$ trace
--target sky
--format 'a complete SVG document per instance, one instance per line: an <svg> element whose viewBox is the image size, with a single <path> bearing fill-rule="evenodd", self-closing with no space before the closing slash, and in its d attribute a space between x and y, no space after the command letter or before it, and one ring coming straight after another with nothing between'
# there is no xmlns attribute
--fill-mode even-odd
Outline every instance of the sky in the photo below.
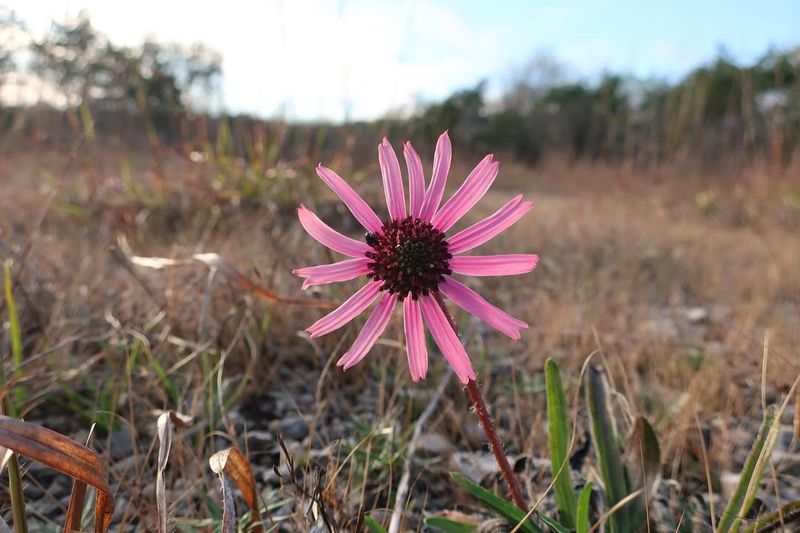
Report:
<svg viewBox="0 0 800 533"><path fill-rule="evenodd" d="M771 47L779 49L800 46L800 0L741 1L679 0L668 1L598 0L482 0L266 0L139 0L135 2L103 0L15 0L4 4L14 10L37 36L45 36L52 21L62 21L86 9L94 26L120 45L138 45L146 36L165 42L202 42L222 54L224 81L219 105L227 111L303 120L369 119L446 97L457 89L474 86L481 79L487 80L489 96L496 95L532 57L548 55L567 66L571 77L590 80L606 70L643 77L675 80L702 63L712 60L722 48L738 62L752 62Z"/></svg>

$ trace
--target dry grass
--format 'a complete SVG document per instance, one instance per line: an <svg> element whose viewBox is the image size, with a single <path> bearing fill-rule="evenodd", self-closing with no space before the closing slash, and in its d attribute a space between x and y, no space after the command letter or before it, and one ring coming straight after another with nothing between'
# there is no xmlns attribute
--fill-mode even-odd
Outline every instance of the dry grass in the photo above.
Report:
<svg viewBox="0 0 800 533"><path fill-rule="evenodd" d="M152 271L127 264L117 246L123 235L137 255L177 258L213 251L260 283L289 298L302 296L290 269L332 259L300 230L293 207L302 200L338 229L355 234L356 225L313 175L313 160L276 163L260 175L242 161L215 159L197 163L171 154L157 164L149 155L78 144L72 154L41 152L5 154L0 167L0 258L11 258L25 347L26 420L41 422L80 440L93 422L99 423L98 447L105 453L116 501L114 523L155 529L158 412L169 408L193 416L194 424L175 433L166 477L167 499L181 528L201 527L210 516L209 501L219 506L218 486L206 460L215 452L236 444L248 453L268 507L264 520L307 525L323 518L306 513L301 501L324 501L332 520L354 527L360 510L391 508L391 493L400 475L404 439L444 371L443 361L434 360L428 382L411 385L396 326L361 366L343 375L331 364L357 331L355 324L314 344L297 335L321 310L263 302L199 265ZM474 216L491 211L520 190L536 202L534 211L490 246L493 251L538 252L543 259L535 272L522 278L477 279L473 286L532 326L517 344L473 323L470 352L510 450L538 457L547 455L542 371L546 356L557 358L571 390L585 357L594 352L610 371L620 402L629 412L646 414L660 433L666 472L680 480L705 478L699 458L694 412L712 429L709 460L720 469L732 465L735 427L760 409L760 371L763 338L769 333L768 396L784 393L800 370L797 353L800 337L800 170L776 177L756 168L734 178L673 169L647 176L616 168L553 164L532 170L508 165ZM479 448L463 392L453 385L430 427L461 449ZM273 438L291 416L304 420L309 435L287 444L290 455L310 469L302 480L269 474L281 454ZM442 473L416 479L417 507L455 507L461 498ZM52 526L64 501L52 479L33 469L26 475L41 500L57 508L36 518ZM350 174L376 203L380 200L376 166ZM319 299L341 299L349 293L347 286L320 289Z"/></svg>

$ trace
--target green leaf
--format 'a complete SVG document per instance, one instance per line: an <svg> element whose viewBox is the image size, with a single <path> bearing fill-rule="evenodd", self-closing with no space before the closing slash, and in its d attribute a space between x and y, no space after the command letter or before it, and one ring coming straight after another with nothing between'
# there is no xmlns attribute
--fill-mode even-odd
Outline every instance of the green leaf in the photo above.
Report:
<svg viewBox="0 0 800 533"><path fill-rule="evenodd" d="M602 372L594 366L589 366L587 376L587 402L590 414L593 439L604 487L607 506L612 508L630 493L627 481L627 476L623 465L617 436L609 409L606 388ZM612 533L624 533L637 530L637 525L632 516L636 516L634 502L630 502L620 508L614 513L609 516L609 528Z"/></svg>
<svg viewBox="0 0 800 533"><path fill-rule="evenodd" d="M752 504L765 467L771 454L777 439L780 422L776 415L775 406L769 406L766 411L756 439L743 467L740 479L735 491L722 514L717 531L723 533L730 531L738 531L741 524L741 518L747 514Z"/></svg>
<svg viewBox="0 0 800 533"><path fill-rule="evenodd" d="M425 519L425 525L431 528L442 532L443 533L471 533L475 531L477 527L476 525L457 521L441 517L429 517Z"/></svg>
<svg viewBox="0 0 800 533"><path fill-rule="evenodd" d="M657 437L650 423L643 417L638 417L630 441L629 447L636 456L637 462L642 469L640 483L645 489L645 495L649 498L651 487L654 481L660 473L661 463L660 448Z"/></svg>
<svg viewBox="0 0 800 533"><path fill-rule="evenodd" d="M576 521L576 533L588 533L590 526L589 520L590 502L593 486L590 480L583 488L578 499Z"/></svg>
<svg viewBox="0 0 800 533"><path fill-rule="evenodd" d="M555 481L554 487L557 505L561 521L569 528L575 528L574 520L577 505L576 496L572 483L570 466L568 460L570 432L566 398L563 389L558 367L554 360L548 358L545 368L547 409L551 463L551 471Z"/></svg>
<svg viewBox="0 0 800 533"><path fill-rule="evenodd" d="M365 514L364 518L364 522L367 527L371 533L386 533L386 531L381 524L371 517Z"/></svg>
<svg viewBox="0 0 800 533"><path fill-rule="evenodd" d="M550 518L543 514L537 514L540 520L547 525L551 532L558 533L571 533L571 530L555 520Z"/></svg>
<svg viewBox="0 0 800 533"><path fill-rule="evenodd" d="M509 523L510 525L515 526L521 523L521 531L528 533L544 533L542 529L535 524L530 519L523 521L526 514L512 503L505 500L468 479L460 473L452 473L451 475L455 481L461 485L477 499L485 504Z"/></svg>

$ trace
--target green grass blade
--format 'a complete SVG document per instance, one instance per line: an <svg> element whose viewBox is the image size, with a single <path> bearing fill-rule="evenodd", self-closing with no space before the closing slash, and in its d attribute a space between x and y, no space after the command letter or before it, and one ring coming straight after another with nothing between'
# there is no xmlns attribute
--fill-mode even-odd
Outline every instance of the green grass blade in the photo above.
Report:
<svg viewBox="0 0 800 533"><path fill-rule="evenodd" d="M430 528L443 533L472 533L477 529L477 525L460 522L442 517L429 517L425 519L425 525Z"/></svg>
<svg viewBox="0 0 800 533"><path fill-rule="evenodd" d="M746 533L756 533L762 531L779 531L782 526L787 526L793 523L800 524L800 500L796 500L782 506L779 510L763 515L745 530Z"/></svg>
<svg viewBox="0 0 800 533"><path fill-rule="evenodd" d="M652 496L652 492L655 481L660 474L661 462L661 456L660 447L657 436L650 423L643 417L638 417L635 424L634 429L629 442L629 447L637 458L638 465L641 471L636 488L644 488L644 498L648 499Z"/></svg>
<svg viewBox="0 0 800 533"><path fill-rule="evenodd" d="M576 533L588 533L590 526L589 520L590 502L593 485L590 480L583 488L578 499L576 519Z"/></svg>
<svg viewBox="0 0 800 533"><path fill-rule="evenodd" d="M724 510L717 531L721 533L738 530L741 523L741 517L746 515L753 501L759 483L768 459L776 442L779 425L779 421L776 417L776 410L774 406L769 406L766 411L756 439L743 466L740 480L735 491Z"/></svg>
<svg viewBox="0 0 800 533"><path fill-rule="evenodd" d="M629 491L619 445L609 409L606 389L602 372L593 366L589 366L587 374L587 402L591 420L592 435L603 482L607 507L611 508L628 495ZM636 525L631 523L631 504L626 504L609 517L609 528L612 533L624 533L637 530Z"/></svg>
<svg viewBox="0 0 800 533"><path fill-rule="evenodd" d="M490 508L514 527L522 521L521 531L528 533L544 533L542 529L535 524L530 520L526 520L522 522L525 517L524 513L512 503L502 498L473 482L461 474L457 473L450 474L455 481L464 487L470 494Z"/></svg>
<svg viewBox="0 0 800 533"><path fill-rule="evenodd" d="M575 528L574 517L576 516L577 500L575 491L572 485L570 466L568 460L570 431L567 404L559 372L558 366L554 360L548 359L545 366L547 409L551 463L551 471L555 481L554 487L557 505L560 517L564 525L570 528Z"/></svg>
<svg viewBox="0 0 800 533"><path fill-rule="evenodd" d="M11 349L12 361L15 368L14 377L20 380L23 376L22 362L23 364L23 351L22 346L21 331L13 295L11 275L9 263L5 261L4 266L4 274L5 280L4 284L6 304L8 310L11 340ZM9 406L8 416L18 417L24 403L24 389L21 387L14 387L13 400Z"/></svg>
<svg viewBox="0 0 800 533"><path fill-rule="evenodd" d="M22 484L19 463L15 452L8 461L9 491L10 491L13 523L15 533L27 533L26 506L22 489Z"/></svg>
<svg viewBox="0 0 800 533"><path fill-rule="evenodd" d="M7 464L9 481L9 488L14 529L16 533L27 533L26 507L22 487L21 476L17 454L13 452ZM5 295L9 316L11 339L12 359L16 368L15 376L21 376L22 350L21 335L13 297L9 264L5 261L4 265L5 283ZM5 414L16 418L19 412L17 406L21 406L24 400L22 388L17 387L11 402L8 397L3 397L0 403L0 415ZM0 387L6 383L2 360L0 360Z"/></svg>
<svg viewBox="0 0 800 533"><path fill-rule="evenodd" d="M571 533L571 529L562 524L555 520L546 516L546 515L540 513L536 516L547 526L552 533Z"/></svg>
<svg viewBox="0 0 800 533"><path fill-rule="evenodd" d="M386 533L386 530L381 524L371 517L364 515L364 523L369 531L372 533Z"/></svg>

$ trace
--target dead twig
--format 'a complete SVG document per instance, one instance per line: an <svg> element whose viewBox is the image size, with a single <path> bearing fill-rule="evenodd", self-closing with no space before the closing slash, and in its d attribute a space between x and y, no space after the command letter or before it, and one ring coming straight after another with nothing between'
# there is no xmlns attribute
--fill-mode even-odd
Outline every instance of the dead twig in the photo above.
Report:
<svg viewBox="0 0 800 533"><path fill-rule="evenodd" d="M417 448L425 426L435 411L454 374L449 365L447 371L439 386L423 412L417 420L415 424L413 434L411 439L395 497L395 504L388 529L388 533L398 533L400 528L408 494L410 488L411 466Z"/></svg>

